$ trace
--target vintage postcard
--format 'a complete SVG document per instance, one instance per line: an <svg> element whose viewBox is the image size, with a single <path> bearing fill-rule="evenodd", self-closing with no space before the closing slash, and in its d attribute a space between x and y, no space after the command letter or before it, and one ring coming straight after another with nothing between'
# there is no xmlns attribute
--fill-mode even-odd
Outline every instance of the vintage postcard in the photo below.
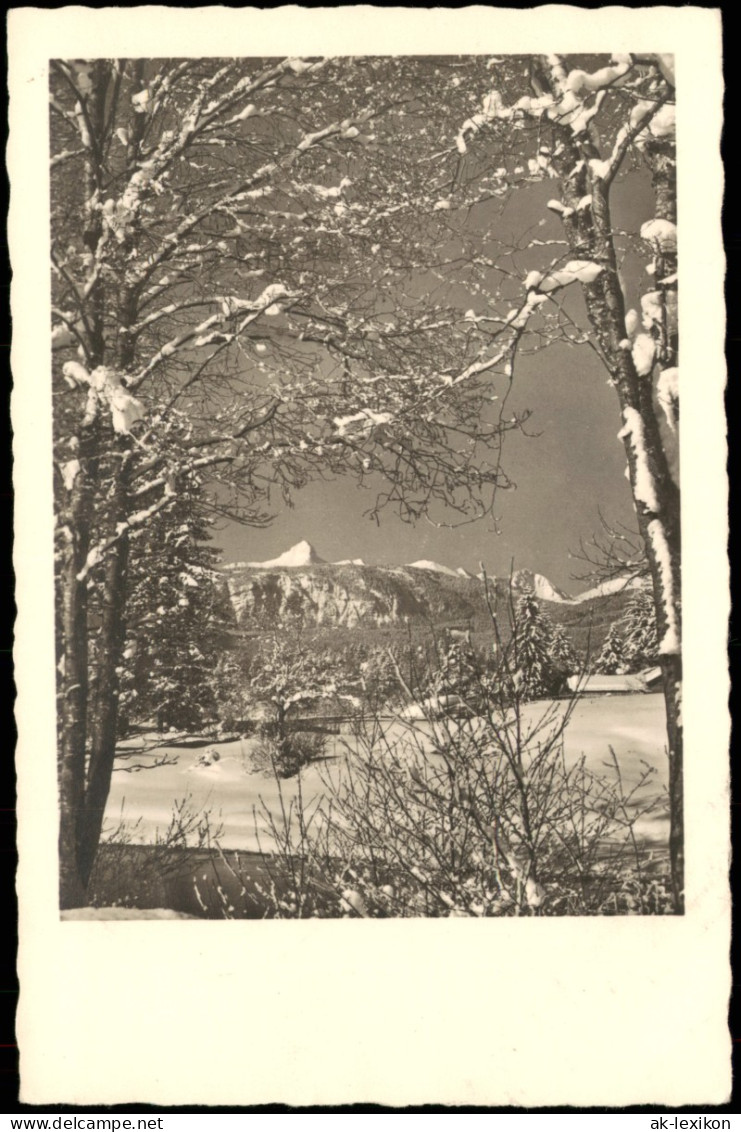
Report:
<svg viewBox="0 0 741 1132"><path fill-rule="evenodd" d="M378 9L356 6L334 9L16 9L9 14L11 220L16 522L22 1100L37 1104L197 1104L696 1105L721 1103L730 1093L729 993L727 614L720 19L699 8Z"/></svg>

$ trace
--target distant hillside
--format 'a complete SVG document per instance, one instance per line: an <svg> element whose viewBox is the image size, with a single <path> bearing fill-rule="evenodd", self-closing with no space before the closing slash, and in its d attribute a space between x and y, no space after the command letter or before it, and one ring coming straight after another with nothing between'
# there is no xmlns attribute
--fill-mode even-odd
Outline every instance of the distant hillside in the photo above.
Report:
<svg viewBox="0 0 741 1132"><path fill-rule="evenodd" d="M533 594L553 621L563 626L579 653L597 654L611 623L621 616L633 587L610 584L576 598L571 598L541 575L520 569L512 578L489 579L489 601L488 605L483 582L464 572L425 559L406 566L364 565L358 560L326 563L308 542L303 541L275 559L261 563L239 563L223 567L224 589L233 620L233 631L247 637L276 633L290 633L329 641L340 632L343 646L358 636L368 644L376 635L386 643L401 635L434 636L449 628L470 629L475 642L484 645L492 636L490 605L494 611L502 638L509 639L512 606L525 591Z"/></svg>
<svg viewBox="0 0 741 1132"><path fill-rule="evenodd" d="M240 566L225 571L226 585L237 625L244 629L337 628L346 629L403 627L411 622L430 626L473 621L486 612L481 584L475 580L407 567L373 567L348 564L325 564L300 567L255 568Z"/></svg>

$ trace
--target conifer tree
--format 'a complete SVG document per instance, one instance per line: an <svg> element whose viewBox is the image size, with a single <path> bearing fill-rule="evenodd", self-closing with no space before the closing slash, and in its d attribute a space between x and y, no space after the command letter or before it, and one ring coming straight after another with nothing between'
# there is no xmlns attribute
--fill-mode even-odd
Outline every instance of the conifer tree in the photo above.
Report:
<svg viewBox="0 0 741 1132"><path fill-rule="evenodd" d="M430 685L432 694L454 694L466 698L478 682L480 666L472 648L468 643L460 640L452 639L442 655L439 666L432 676Z"/></svg>
<svg viewBox="0 0 741 1132"><path fill-rule="evenodd" d="M210 523L199 510L195 491L183 491L169 510L161 512L132 539L128 581L127 626L120 681L120 706L124 717L120 725L135 720L152 720L158 729L200 729L214 720L215 706L212 675L223 631L218 591L217 550L209 545Z"/></svg>
<svg viewBox="0 0 741 1132"><path fill-rule="evenodd" d="M655 607L648 589L637 589L631 598L621 623L624 641L624 652L627 670L634 672L651 666L657 663L659 652Z"/></svg>
<svg viewBox="0 0 741 1132"><path fill-rule="evenodd" d="M521 683L521 693L525 699L538 699L554 694L558 689L561 682L561 674L553 659L554 630L549 618L541 610L535 597L528 593L519 598L516 606L514 630L515 647L514 656Z"/></svg>
<svg viewBox="0 0 741 1132"><path fill-rule="evenodd" d="M596 662L596 671L601 674L610 675L620 674L626 671L625 646L620 624L614 621L610 627Z"/></svg>
<svg viewBox="0 0 741 1132"><path fill-rule="evenodd" d="M564 681L569 676L578 672L580 665L580 661L572 644L561 625L554 624L552 628L552 639L550 655L554 668Z"/></svg>

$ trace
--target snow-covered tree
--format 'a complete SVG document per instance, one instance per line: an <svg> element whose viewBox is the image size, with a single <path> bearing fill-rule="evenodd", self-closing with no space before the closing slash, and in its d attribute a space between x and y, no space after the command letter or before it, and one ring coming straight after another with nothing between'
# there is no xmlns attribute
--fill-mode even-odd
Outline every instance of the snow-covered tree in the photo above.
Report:
<svg viewBox="0 0 741 1132"><path fill-rule="evenodd" d="M621 624L617 622L612 622L595 665L595 671L608 675L621 674L627 671L627 663L625 655L625 646Z"/></svg>
<svg viewBox="0 0 741 1132"><path fill-rule="evenodd" d="M331 654L299 641L290 642L280 637L273 637L259 648L252 658L247 671L246 696L254 702L267 705L273 710L279 736L285 735L288 723L308 707L350 694L349 687L356 687L357 680Z"/></svg>
<svg viewBox="0 0 741 1132"><path fill-rule="evenodd" d="M431 675L430 689L433 694L457 694L464 698L472 693L481 676L481 666L470 643L464 639L449 638L441 650L437 666Z"/></svg>
<svg viewBox="0 0 741 1132"><path fill-rule="evenodd" d="M324 750L324 738L296 727L305 712L327 703L346 701L354 705L359 684L358 677L340 662L339 658L327 650L321 650L300 640L291 642L283 638L275 637L263 643L252 658L246 671L245 694L246 702L266 706L273 718L263 729L268 745L268 762L281 777L289 777Z"/></svg>
<svg viewBox="0 0 741 1132"><path fill-rule="evenodd" d="M558 692L563 681L564 673L554 656L554 627L532 594L526 593L516 603L513 630L513 644L512 655L519 681L520 694L525 699L538 699L548 697Z"/></svg>
<svg viewBox="0 0 741 1132"><path fill-rule="evenodd" d="M637 589L631 597L620 623L623 639L623 651L628 671L638 671L657 663L659 644L657 632L655 607L649 592L643 589Z"/></svg>
<svg viewBox="0 0 741 1132"><path fill-rule="evenodd" d="M409 522L441 506L453 507L466 522L491 510L495 485L507 482L500 464L500 437L520 422L492 410L492 392L469 324L451 302L451 285L440 280L451 238L446 211L435 207L448 171L431 176L429 160L471 103L457 60L291 59L66 60L51 65L51 195L58 613L60 628L60 863L62 904L81 904L98 843L115 751L119 674L126 645L126 583L131 537L174 503L193 479L207 476L214 508L246 522L264 523L277 502L315 476L350 471L372 489L371 510L390 504ZM102 592L95 685L89 682L91 586ZM486 59L474 59L468 67L470 83L484 82ZM418 284L425 271L434 272L429 289Z"/></svg>
<svg viewBox="0 0 741 1132"><path fill-rule="evenodd" d="M580 662L572 643L561 625L553 624L550 651L550 657L555 671L559 673L564 682L568 676L573 675L579 671Z"/></svg>
<svg viewBox="0 0 741 1132"><path fill-rule="evenodd" d="M119 705L122 715L132 720L153 720L158 728L199 729L213 721L215 706L212 679L223 641L222 604L216 564L219 552L208 545L211 525L199 511L191 491L183 490L168 510L161 512L134 534L131 541L128 583L126 631L120 687Z"/></svg>
<svg viewBox="0 0 741 1132"><path fill-rule="evenodd" d="M683 869L680 562L681 558L678 456L678 405L677 242L674 57L667 54L620 53L609 57L550 55L528 56L516 75L499 59L492 61L491 80L481 89L479 111L462 121L456 141L461 182L504 154L518 154L517 166L502 160L503 175L523 188L544 180L553 190L543 212L559 219L561 238L525 241L533 256L539 248L542 255L522 277L521 294L507 321L489 343L490 366L512 366L517 343L534 333L537 341L588 343L601 360L615 389L628 475L652 582L667 716L671 824L670 845L676 908L682 909ZM630 235L618 232L612 214L614 188L622 174L640 169L654 192L650 215ZM629 276L619 270L621 258L639 251L647 273L639 295L629 290ZM579 287L588 317L583 325L569 297Z"/></svg>
<svg viewBox="0 0 741 1132"><path fill-rule="evenodd" d="M222 730L231 731L241 726L250 714L251 703L247 690L247 663L239 648L227 648L220 654L211 676L210 685L215 704L215 715L217 724Z"/></svg>

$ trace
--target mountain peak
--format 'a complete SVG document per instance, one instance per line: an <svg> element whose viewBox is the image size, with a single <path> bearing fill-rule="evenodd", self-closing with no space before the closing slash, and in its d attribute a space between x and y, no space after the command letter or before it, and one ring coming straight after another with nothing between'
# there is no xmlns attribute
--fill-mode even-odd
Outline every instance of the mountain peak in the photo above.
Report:
<svg viewBox="0 0 741 1132"><path fill-rule="evenodd" d="M573 603L574 599L556 586L542 575L525 569L521 569L514 572L512 576L512 588L521 592L529 592L539 599L559 603Z"/></svg>
<svg viewBox="0 0 741 1132"><path fill-rule="evenodd" d="M593 599L627 591L643 588L651 584L647 578L639 576L624 575L607 580L580 594L574 599L576 603L582 603Z"/></svg>
<svg viewBox="0 0 741 1132"><path fill-rule="evenodd" d="M407 564L408 568L424 570L430 571L454 577L458 576L456 570L431 560L422 559Z"/></svg>
<svg viewBox="0 0 741 1132"><path fill-rule="evenodd" d="M261 562L250 562L246 565L255 568L290 567L302 567L325 564L325 560L318 555L311 543L306 540L301 540L278 557L274 559Z"/></svg>

